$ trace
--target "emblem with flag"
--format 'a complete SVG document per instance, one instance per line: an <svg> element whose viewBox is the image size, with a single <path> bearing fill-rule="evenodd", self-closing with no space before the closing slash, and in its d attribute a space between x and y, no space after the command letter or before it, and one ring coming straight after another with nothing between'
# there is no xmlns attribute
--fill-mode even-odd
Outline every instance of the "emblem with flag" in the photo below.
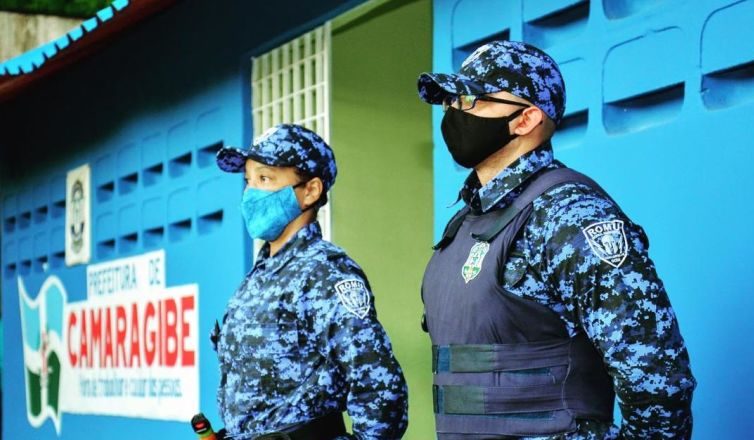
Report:
<svg viewBox="0 0 754 440"><path fill-rule="evenodd" d="M27 418L32 426L37 427L41 426L47 418L51 419L58 434L60 433L60 420L61 358L63 351L63 314L66 301L66 293L62 284L57 277L51 276L44 283L36 299L30 300L22 279L18 278L19 299L22 329L25 372Z"/></svg>
<svg viewBox="0 0 754 440"><path fill-rule="evenodd" d="M466 261L462 268L462 276L465 282L467 283L475 278L480 273L483 260L490 248L490 244L486 242L480 241L473 245Z"/></svg>

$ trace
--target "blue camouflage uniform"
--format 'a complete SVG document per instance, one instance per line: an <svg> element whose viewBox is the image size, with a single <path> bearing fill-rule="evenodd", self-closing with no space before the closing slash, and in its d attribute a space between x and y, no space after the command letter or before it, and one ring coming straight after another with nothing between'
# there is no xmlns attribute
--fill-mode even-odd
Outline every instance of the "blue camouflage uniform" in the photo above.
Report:
<svg viewBox="0 0 754 440"><path fill-rule="evenodd" d="M530 214L520 233L510 246L501 281L508 292L546 307L556 313L571 337L583 331L597 350L613 383L622 416L620 428L604 420L577 419L575 431L550 436L496 437L505 438L589 440L618 439L690 438L692 426L691 401L696 382L690 371L689 357L676 317L662 283L648 254L649 242L641 227L632 222L608 196L592 186L581 183L566 183L550 189L532 202ZM459 74L422 74L418 84L420 97L428 103L438 104L449 94L478 95L506 90L537 105L557 124L562 117L565 105L565 88L556 64L541 51L526 44L506 41L491 43L480 48L465 61ZM475 215L482 215L509 207L533 177L545 170L565 167L555 160L548 140L536 149L520 157L482 187L474 171L467 177L459 196ZM626 243L624 259L608 261L595 243L590 242L588 233L596 224L621 220Z"/></svg>
<svg viewBox="0 0 754 440"><path fill-rule="evenodd" d="M221 382L217 397L220 411L230 438L250 438L292 426L336 412L347 410L352 421L354 437L360 439L400 439L407 426L407 389L401 368L393 356L389 339L377 318L373 296L364 272L342 249L322 239L320 225L316 221L298 231L276 254L270 257L269 242L263 246L252 268L230 300L216 339L216 349L220 363ZM275 166L295 166L302 171L322 178L326 190L332 186L336 172L332 150L315 134L301 127L285 124L259 137L249 150L225 148L218 155L218 164L223 170L237 172L243 169L247 157Z"/></svg>

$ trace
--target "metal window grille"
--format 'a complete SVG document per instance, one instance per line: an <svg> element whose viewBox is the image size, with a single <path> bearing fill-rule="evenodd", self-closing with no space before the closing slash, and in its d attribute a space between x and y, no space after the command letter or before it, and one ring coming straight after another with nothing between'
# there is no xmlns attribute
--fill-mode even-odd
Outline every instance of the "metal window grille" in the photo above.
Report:
<svg viewBox="0 0 754 440"><path fill-rule="evenodd" d="M322 26L262 55L252 58L252 116L255 135L259 135L274 125L282 123L292 123L304 126L318 133L326 142L330 143L330 37L331 33L329 21ZM329 203L320 209L318 218L322 227L324 239L331 240L331 210Z"/></svg>

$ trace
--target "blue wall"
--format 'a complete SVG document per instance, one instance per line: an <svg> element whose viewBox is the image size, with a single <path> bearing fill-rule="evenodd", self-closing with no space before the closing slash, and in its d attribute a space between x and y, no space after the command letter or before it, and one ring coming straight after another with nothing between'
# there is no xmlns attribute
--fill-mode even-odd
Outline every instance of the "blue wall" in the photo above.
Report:
<svg viewBox="0 0 754 440"><path fill-rule="evenodd" d="M320 1L302 6L295 1L259 2L223 2L222 7L211 2L187 0L135 27L100 53L43 82L15 100L0 104L0 134L2 226L1 274L4 335L3 394L3 437L8 438L57 438L52 422L34 430L26 420L17 277L23 278L30 296L35 297L43 281L52 273L61 279L69 294L68 302L86 299L85 266L64 266L65 172L86 162L92 167L92 264L163 248L167 256L167 286L199 283L199 329L200 407L219 426L215 398L218 381L217 361L207 338L215 318L221 318L227 300L249 266L251 248L237 211L243 184L241 177L220 172L214 164L214 152L222 145L244 145L250 140L250 56L266 51L360 2L356 1ZM117 417L94 417L63 413L62 438L192 438L188 423L150 421Z"/></svg>
<svg viewBox="0 0 754 440"><path fill-rule="evenodd" d="M552 140L557 158L593 177L615 197L632 219L644 226L652 242L651 253L675 308L690 351L693 371L699 382L694 400L695 438L749 438L754 430L754 418L743 416L754 409L754 382L751 378L754 356L749 337L753 331L754 289L749 279L754 232L751 217L754 212L748 192L754 189L754 175L750 168L754 153L749 140L754 110L754 1L620 0L585 1L575 0L436 0L434 14L434 71L455 71L465 57L486 40L502 37L526 41L544 49L558 61L564 74L568 95L565 121ZM437 107L433 112L435 177L435 239L439 238L445 224L456 208L449 208L468 172L455 166L447 152L440 132L441 110Z"/></svg>
<svg viewBox="0 0 754 440"><path fill-rule="evenodd" d="M452 71L481 41L500 36L532 42L550 52L561 64L568 88L567 118L554 140L556 157L596 178L651 235L652 254L677 312L699 383L694 403L696 421L695 438L746 438L754 429L754 420L745 416L754 406L754 385L750 378L754 355L747 338L753 329L754 289L747 278L750 248L754 245L748 189L754 188L754 176L747 169L754 155L744 136L754 119L754 2L653 0L574 1L546 0L435 0L434 71ZM32 430L25 417L16 280L20 274L33 296L49 273L59 275L74 300L84 299L84 267L66 268L62 261L64 216L61 212L66 171L85 162L92 164L92 184L102 189L93 201L93 263L161 248L167 249L167 286L200 283L200 326L201 408L215 420L216 361L206 341L212 317L220 317L228 294L234 289L251 259L236 206L241 183L211 167L211 152L221 144L244 144L250 137L248 57L272 47L357 2L319 1L303 7L295 1L255 2L236 1L223 8L196 0L186 0L127 34L103 52L42 83L17 100L0 104L0 135L2 224L0 258L5 351L3 370L3 434L8 438L55 438L51 422ZM65 414L61 437L126 438L179 438L190 435L187 424ZM455 167L445 149L439 129L440 111L433 110L435 147L435 237L453 212L452 204L466 172Z"/></svg>

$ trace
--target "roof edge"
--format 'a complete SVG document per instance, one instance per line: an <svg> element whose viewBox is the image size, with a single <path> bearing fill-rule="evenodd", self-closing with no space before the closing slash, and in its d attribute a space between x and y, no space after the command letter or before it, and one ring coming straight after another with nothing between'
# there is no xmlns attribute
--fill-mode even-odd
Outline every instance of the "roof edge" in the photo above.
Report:
<svg viewBox="0 0 754 440"><path fill-rule="evenodd" d="M11 99L40 81L49 77L71 65L98 52L124 32L146 19L174 5L180 0L115 0L111 5L98 11L95 15L59 38L0 64L0 103Z"/></svg>

